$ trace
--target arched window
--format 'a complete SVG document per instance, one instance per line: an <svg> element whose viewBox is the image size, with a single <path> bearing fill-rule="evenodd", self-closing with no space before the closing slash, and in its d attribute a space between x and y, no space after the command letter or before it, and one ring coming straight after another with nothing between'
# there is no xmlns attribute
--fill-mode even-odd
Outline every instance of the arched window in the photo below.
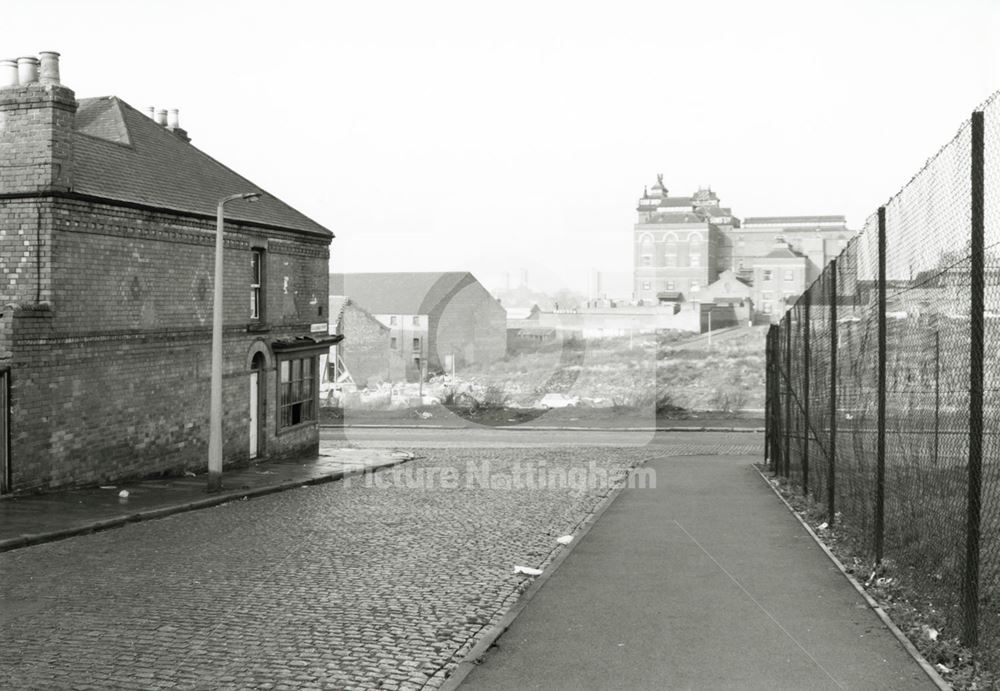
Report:
<svg viewBox="0 0 1000 691"><path fill-rule="evenodd" d="M668 232L663 235L664 249L664 265L667 267L677 267L677 247L678 237L672 232Z"/></svg>
<svg viewBox="0 0 1000 691"><path fill-rule="evenodd" d="M688 243L693 245L696 244L700 244L703 242L703 238L701 234L697 232L693 232L688 235L687 239Z"/></svg>

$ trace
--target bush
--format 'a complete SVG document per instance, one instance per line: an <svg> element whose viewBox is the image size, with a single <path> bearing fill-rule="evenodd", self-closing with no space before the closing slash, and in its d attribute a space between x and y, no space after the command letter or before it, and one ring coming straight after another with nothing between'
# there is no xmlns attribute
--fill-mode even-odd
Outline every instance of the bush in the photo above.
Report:
<svg viewBox="0 0 1000 691"><path fill-rule="evenodd" d="M670 392L662 391L657 394L655 402L655 411L657 416L662 416L683 411L684 408L676 404Z"/></svg>
<svg viewBox="0 0 1000 691"><path fill-rule="evenodd" d="M748 396L746 391L740 387L725 387L716 390L713 394L709 402L713 409L729 413L734 413L743 408L746 404Z"/></svg>
<svg viewBox="0 0 1000 691"><path fill-rule="evenodd" d="M478 400L478 407L482 409L495 410L505 408L509 401L509 396L503 386L495 384L488 385L483 394Z"/></svg>

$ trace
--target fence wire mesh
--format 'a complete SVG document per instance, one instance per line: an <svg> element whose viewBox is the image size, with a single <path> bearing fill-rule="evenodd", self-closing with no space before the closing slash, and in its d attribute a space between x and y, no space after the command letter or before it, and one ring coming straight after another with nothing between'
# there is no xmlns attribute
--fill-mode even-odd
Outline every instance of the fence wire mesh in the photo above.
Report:
<svg viewBox="0 0 1000 691"><path fill-rule="evenodd" d="M771 467L820 501L866 559L895 569L917 593L941 613L951 632L979 649L989 666L1000 669L1000 100L995 95L981 107L982 137L977 140L975 115L865 226L820 274L769 335L769 430ZM982 308L977 311L973 293L975 265L974 232L983 233ZM981 380L977 378L973 332L982 323L984 351ZM982 425L974 414L977 385L982 385ZM981 482L977 484L976 443L982 438ZM975 204L982 208L982 227L977 231ZM880 336L880 318L884 320L884 345ZM884 362L884 386L880 387L880 368ZM977 187L976 169L983 171Z"/></svg>

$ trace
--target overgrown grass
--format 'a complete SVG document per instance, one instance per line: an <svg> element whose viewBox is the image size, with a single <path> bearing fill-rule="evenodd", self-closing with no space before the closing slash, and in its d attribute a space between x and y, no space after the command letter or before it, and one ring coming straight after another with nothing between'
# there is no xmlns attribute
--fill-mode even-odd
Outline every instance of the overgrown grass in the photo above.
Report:
<svg viewBox="0 0 1000 691"><path fill-rule="evenodd" d="M764 392L764 326L717 332L709 345L707 336L672 331L609 339L598 339L551 344L536 351L511 356L500 362L466 368L458 374L479 388L502 387L509 405L529 406L545 393L559 393L591 400L600 400L617 408L655 408L659 411L683 409L733 412L742 409L762 409Z"/></svg>
<svg viewBox="0 0 1000 691"><path fill-rule="evenodd" d="M948 572L954 565L950 555L942 551L941 540L928 534L903 546L887 535L888 555L878 566L872 560L870 531L857 523L855 515L838 513L835 525L826 527L827 506L810 496L802 496L800 487L776 476L772 481L800 516L811 525L852 576L859 581L923 655L956 690L1000 689L1000 641L995 628L999 609L990 595L995 588L993 583L981 583L980 615L981 633L979 650L973 651L961 644L962 619L958 600L961 592L960 575ZM953 502L948 507L920 504L917 510L924 514L943 514ZM986 545L999 544L997 526L984 531ZM983 551L990 554L994 549L987 545Z"/></svg>

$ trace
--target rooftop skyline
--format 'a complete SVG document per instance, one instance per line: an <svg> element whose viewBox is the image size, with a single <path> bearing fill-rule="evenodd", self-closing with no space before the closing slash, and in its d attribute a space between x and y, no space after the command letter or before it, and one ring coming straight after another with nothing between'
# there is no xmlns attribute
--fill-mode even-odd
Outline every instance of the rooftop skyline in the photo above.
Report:
<svg viewBox="0 0 1000 691"><path fill-rule="evenodd" d="M852 230L901 187L1000 83L1000 58L990 42L1000 29L1000 9L986 0L823 4L782 2L712 4L712 12L690 3L631 3L595 8L566 3L506 3L502 7L453 2L330 5L300 2L162 2L163 12L135 15L123 1L101 0L7 7L0 35L0 58L59 50L63 82L81 98L116 95L141 112L148 106L177 109L194 145L335 233L332 271L471 271L489 287L525 266L535 287L585 289L589 268L629 272L636 201L661 171L672 196L686 196L709 186L739 218L844 214Z"/></svg>

